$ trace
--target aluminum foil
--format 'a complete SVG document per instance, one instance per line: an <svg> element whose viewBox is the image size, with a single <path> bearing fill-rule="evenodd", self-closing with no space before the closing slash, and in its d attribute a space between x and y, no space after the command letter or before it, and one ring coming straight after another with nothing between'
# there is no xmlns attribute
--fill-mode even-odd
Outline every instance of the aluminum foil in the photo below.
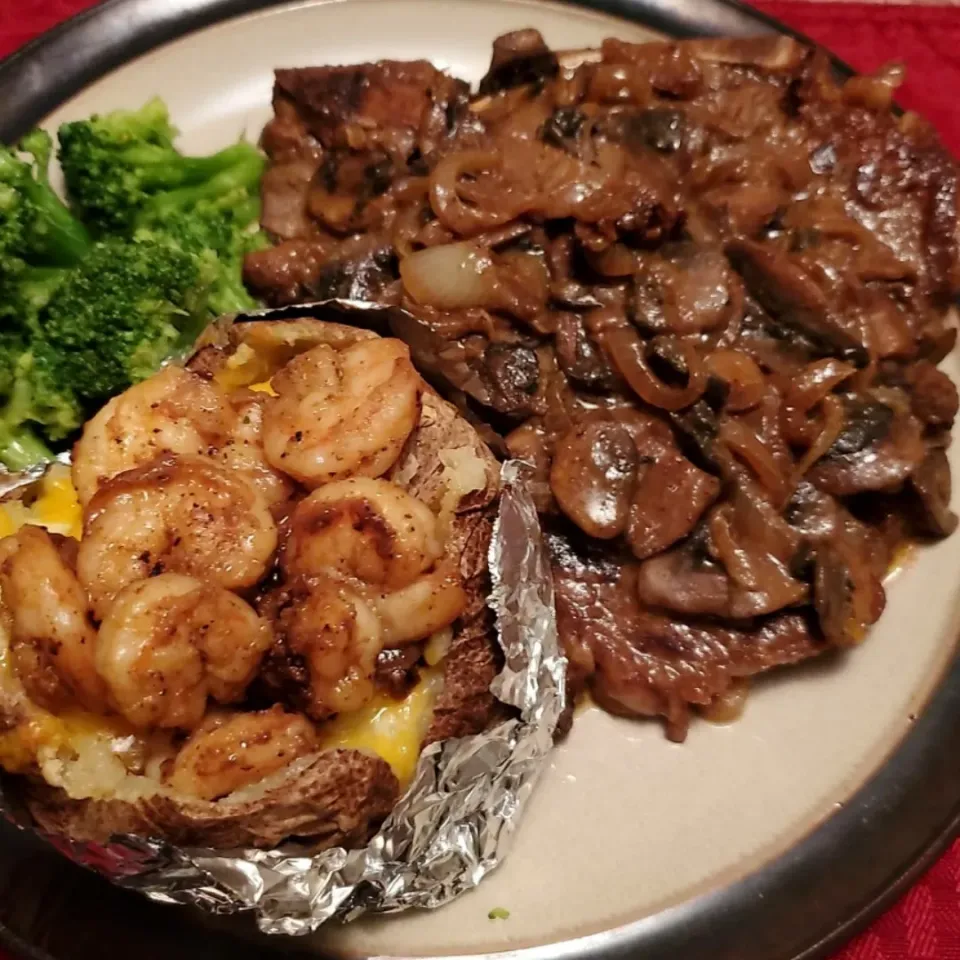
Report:
<svg viewBox="0 0 960 960"><path fill-rule="evenodd" d="M505 858L525 807L551 751L557 724L565 706L565 661L559 649L550 569L535 507L526 487L527 464L512 460L502 466L503 489L488 556L493 588L489 601L495 615L506 664L491 687L498 699L517 709L519 716L479 735L432 744L421 754L414 779L387 820L365 848L347 851L338 847L310 857L289 852L247 849L228 852L175 846L132 836L118 836L107 846L76 843L60 836L46 836L64 855L162 903L194 904L216 913L254 912L262 932L303 936L331 919L350 920L364 913L440 907L475 886ZM7 804L7 815L27 827L23 814Z"/></svg>

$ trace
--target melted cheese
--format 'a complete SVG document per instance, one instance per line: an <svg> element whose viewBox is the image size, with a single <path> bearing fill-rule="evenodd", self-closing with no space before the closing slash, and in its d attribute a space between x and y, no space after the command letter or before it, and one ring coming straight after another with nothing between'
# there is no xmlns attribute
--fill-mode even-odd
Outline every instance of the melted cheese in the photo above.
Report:
<svg viewBox="0 0 960 960"><path fill-rule="evenodd" d="M13 501L0 505L0 537L10 535L27 523L42 526L52 532L80 539L82 528L82 512L75 488L72 482L69 468L62 464L53 464L40 482L38 495L30 502Z"/></svg>
<svg viewBox="0 0 960 960"><path fill-rule="evenodd" d="M250 385L249 388L251 391L264 393L274 397L279 395L270 381L265 381L263 382L255 383Z"/></svg>
<svg viewBox="0 0 960 960"><path fill-rule="evenodd" d="M32 511L36 518L36 522L55 532L61 532L76 539L80 539L82 530L82 512L77 493L73 485L69 469L59 464L49 470L41 482L41 493L32 506Z"/></svg>
<svg viewBox="0 0 960 960"><path fill-rule="evenodd" d="M220 387L229 392L246 387L253 389L262 389L279 366L268 357L263 356L246 343L241 343L233 354L229 356L220 368L214 374L214 380Z"/></svg>
<svg viewBox="0 0 960 960"><path fill-rule="evenodd" d="M58 751L69 744L76 734L107 730L108 722L103 718L85 714L57 717L34 704L24 696L10 661L6 636L0 636L0 688L7 703L19 702L20 721L15 729L0 733L0 766L11 772L20 772L33 765L42 749ZM80 538L82 529L82 513L69 468L61 464L53 464L42 479L36 494L29 502L11 501L0 505L0 537L11 535L27 523L42 526L55 533Z"/></svg>
<svg viewBox="0 0 960 960"><path fill-rule="evenodd" d="M323 745L325 749L353 749L379 756L389 764L403 788L411 781L420 754L422 741L432 720L434 704L442 683L441 671L430 669L423 672L421 680L404 700L399 701L380 693L362 709L337 717L322 727Z"/></svg>

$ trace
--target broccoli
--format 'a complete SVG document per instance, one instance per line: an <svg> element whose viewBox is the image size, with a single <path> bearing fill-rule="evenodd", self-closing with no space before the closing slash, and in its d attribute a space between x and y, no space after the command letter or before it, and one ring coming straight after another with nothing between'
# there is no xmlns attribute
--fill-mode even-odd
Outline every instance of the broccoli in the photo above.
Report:
<svg viewBox="0 0 960 960"><path fill-rule="evenodd" d="M51 137L40 129L25 137L18 150L0 146L0 317L6 324L31 325L62 277L64 270L80 261L92 245L89 234L54 192L49 183L48 170L52 148ZM28 154L33 162L21 158L20 153Z"/></svg>
<svg viewBox="0 0 960 960"><path fill-rule="evenodd" d="M166 242L204 261L211 281L208 305L213 316L241 312L255 308L257 304L244 287L242 280L242 267L245 254L266 244L266 236L258 229L251 229L259 215L259 199L255 196L237 196L236 201L222 204L206 203L198 204L193 210L168 217L163 223L138 230L134 238L139 242L145 240Z"/></svg>
<svg viewBox="0 0 960 960"><path fill-rule="evenodd" d="M69 389L64 388L58 380L49 348L43 342L32 342L20 331L3 330L0 334L0 394L4 399L0 414L0 461L11 470L18 470L53 458L53 453L38 434L39 430L52 440L61 440L79 428L83 421L80 404Z"/></svg>
<svg viewBox="0 0 960 960"><path fill-rule="evenodd" d="M160 222L203 201L214 200L237 191L256 191L265 161L254 146L243 141L207 157L184 157L174 146L176 131L171 125L166 106L157 98L135 111L117 111L62 125L59 130L60 158L71 200L85 222L100 233L128 234L142 226Z"/></svg>
<svg viewBox="0 0 960 960"><path fill-rule="evenodd" d="M45 131L35 130L21 141L20 152L28 154L33 162L22 159L15 150L0 147L0 259L16 258L33 265L49 267L68 267L78 262L86 253L91 243L88 231L63 203L49 184L48 171L52 150L52 140Z"/></svg>
<svg viewBox="0 0 960 960"><path fill-rule="evenodd" d="M99 242L81 264L66 275L43 312L41 342L48 345L46 353L55 382L70 384L75 395L86 408L92 408L156 371L171 354L193 342L212 317L209 301L211 291L219 280L219 265L214 253L197 254L180 248L164 238L144 237L133 242L115 238Z"/></svg>
<svg viewBox="0 0 960 960"><path fill-rule="evenodd" d="M230 295L218 255L204 244L203 232L194 238L185 233L181 246L165 233L141 235L132 240L113 237L96 243L81 263L63 274L32 330L10 328L0 339L0 440L0 461L13 470L53 457L39 435L54 443L70 436L94 410L111 397L155 373L165 360L189 346L214 316L213 299Z"/></svg>
<svg viewBox="0 0 960 960"><path fill-rule="evenodd" d="M265 160L254 146L242 142L209 157L185 157L174 147L175 132L163 101L153 100L137 111L118 111L60 127L60 157L74 213L56 195L47 179L53 141L44 131L33 131L14 149L0 148L0 462L15 470L52 457L50 446L68 439L103 402L153 373L168 359L183 352L216 315L250 310L256 305L241 283L244 255L267 242L259 227L259 183Z"/></svg>
<svg viewBox="0 0 960 960"><path fill-rule="evenodd" d="M57 442L79 428L83 418L79 402L57 377L47 349L37 338L41 323L40 315L69 270L81 260L92 247L88 232L51 189L47 174L53 145L49 135L39 130L26 136L17 149L0 147L0 363L0 462L16 471L54 456L39 434Z"/></svg>

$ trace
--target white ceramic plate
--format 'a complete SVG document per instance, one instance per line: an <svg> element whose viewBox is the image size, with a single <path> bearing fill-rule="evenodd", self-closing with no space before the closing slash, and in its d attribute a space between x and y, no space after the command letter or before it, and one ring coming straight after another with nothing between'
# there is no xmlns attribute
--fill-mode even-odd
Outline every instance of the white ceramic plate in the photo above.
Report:
<svg viewBox="0 0 960 960"><path fill-rule="evenodd" d="M786 942L761 953L749 928L741 931L740 950L726 954L720 936L715 957L780 958L824 935L853 911L849 902L833 913L816 908L817 892L791 880L784 854L840 810L883 764L902 741L953 657L958 617L956 587L960 580L960 535L914 555L890 590L888 608L866 645L850 653L777 674L755 684L744 718L727 728L695 721L685 745L668 743L658 723L616 719L595 708L582 711L534 797L510 859L477 890L440 911L363 921L322 931L308 948L367 955L475 954L566 943L564 951L610 953L648 940L652 952L665 930L684 915L695 925L717 907L706 894L739 892L731 903L742 910L751 896L776 898L770 907L811 914L808 934L785 925ZM180 37L128 62L82 89L44 118L48 126L118 107L135 107L157 92L166 99L188 150L207 151L227 144L243 132L255 140L269 115L273 67L424 57L466 79L477 81L487 67L493 37L508 30L535 25L554 48L591 46L610 34L632 40L651 36L649 27L581 7L516 0L350 0L278 5ZM713 22L743 31L750 22L722 4L680 4L678 10L694 20L712 9ZM924 839L894 872L899 874L943 826L932 814ZM764 887L758 869L774 863L784 884ZM57 69L42 49L32 53L35 72ZM654 5L633 4L635 15L656 23ZM873 875L858 894L868 903L877 898ZM112 5L149 17L143 4L129 0ZM897 804L896 793L872 787L876 801ZM845 848L841 831L836 842L837 858L864 856ZM508 921L487 919L492 907L508 908ZM756 929L765 930L762 910L755 903ZM959 474L957 446L950 459ZM711 954L674 954L688 960ZM750 874L756 883L736 885ZM98 42L89 30L84 42Z"/></svg>

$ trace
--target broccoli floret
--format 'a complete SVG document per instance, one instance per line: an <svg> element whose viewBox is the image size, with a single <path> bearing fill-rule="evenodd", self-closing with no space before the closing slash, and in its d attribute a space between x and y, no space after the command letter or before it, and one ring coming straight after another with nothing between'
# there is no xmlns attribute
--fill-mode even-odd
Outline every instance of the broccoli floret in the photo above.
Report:
<svg viewBox="0 0 960 960"><path fill-rule="evenodd" d="M49 184L48 171L52 148L51 138L45 131L37 130L22 139L19 150L32 158L31 163L25 160L14 150L0 147L0 259L19 258L35 266L66 267L75 264L85 255L91 243L88 231L59 198Z"/></svg>
<svg viewBox="0 0 960 960"><path fill-rule="evenodd" d="M52 145L49 135L42 131L34 131L22 140L18 151L0 146L0 320L7 326L30 327L36 324L37 316L62 278L64 270L81 260L91 246L90 236L50 187L47 173ZM30 154L32 162L22 159L21 153Z"/></svg>
<svg viewBox="0 0 960 960"><path fill-rule="evenodd" d="M49 345L47 355L55 383L69 383L83 405L91 408L155 372L167 356L193 341L210 319L209 294L217 279L216 256L202 257L179 248L166 240L145 237L133 243L115 238L98 243L80 266L69 272L54 293L42 316L42 341Z"/></svg>
<svg viewBox="0 0 960 960"><path fill-rule="evenodd" d="M25 333L5 329L0 336L0 461L10 470L21 470L36 463L52 459L53 453L38 434L42 433L53 441L61 440L79 428L83 419L80 405L73 393L58 380L48 352L43 343L29 341Z"/></svg>
<svg viewBox="0 0 960 960"><path fill-rule="evenodd" d="M254 195L242 194L222 204L202 203L191 210L179 213L136 233L135 239L167 242L203 261L210 284L208 304L213 316L253 310L257 305L242 283L242 264L247 252L259 248L268 241L264 233L255 227L259 214L259 198Z"/></svg>
<svg viewBox="0 0 960 960"><path fill-rule="evenodd" d="M10 258L0 266L0 323L5 327L35 329L38 325L38 315L67 271L55 268L34 268L15 258Z"/></svg>
<svg viewBox="0 0 960 960"><path fill-rule="evenodd" d="M118 111L62 125L59 131L60 157L70 197L86 223L98 231L123 234L167 217L207 199L215 199L238 188L255 189L263 169L264 160L255 147L243 141L207 157L184 157L174 146L175 129L170 122L165 104L156 98L137 111Z"/></svg>

